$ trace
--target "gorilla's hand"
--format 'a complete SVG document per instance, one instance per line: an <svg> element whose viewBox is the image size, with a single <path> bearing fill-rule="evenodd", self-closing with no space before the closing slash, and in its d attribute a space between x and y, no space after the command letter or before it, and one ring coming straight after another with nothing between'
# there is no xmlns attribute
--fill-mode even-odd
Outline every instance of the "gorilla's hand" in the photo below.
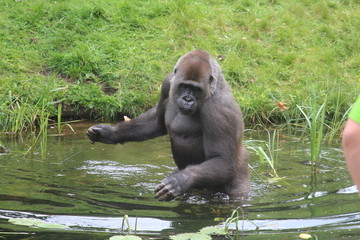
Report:
<svg viewBox="0 0 360 240"><path fill-rule="evenodd" d="M160 199L161 200L169 201L179 196L188 190L190 185L189 183L190 181L190 173L186 173L183 169L182 171L175 172L164 179L155 189L156 196L155 197Z"/></svg>
<svg viewBox="0 0 360 240"><path fill-rule="evenodd" d="M89 128L87 132L87 136L89 137L91 143L99 142L109 144L113 144L117 143L115 139L116 136L114 132L114 128L112 126L108 125L97 125Z"/></svg>

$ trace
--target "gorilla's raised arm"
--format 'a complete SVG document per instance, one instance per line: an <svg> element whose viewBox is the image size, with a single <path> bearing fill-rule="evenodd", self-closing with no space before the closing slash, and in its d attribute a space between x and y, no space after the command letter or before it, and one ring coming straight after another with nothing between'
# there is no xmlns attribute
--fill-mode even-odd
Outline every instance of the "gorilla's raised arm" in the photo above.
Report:
<svg viewBox="0 0 360 240"><path fill-rule="evenodd" d="M142 141L150 139L167 134L167 132L164 120L164 115L169 94L170 80L173 74L169 74L165 79L162 86L161 96L159 101L157 105L146 112L135 118L129 121L120 122L116 125L112 126L108 125L97 125L93 126L88 129L87 134L91 142L92 143L99 142L109 144L123 143L131 141Z"/></svg>

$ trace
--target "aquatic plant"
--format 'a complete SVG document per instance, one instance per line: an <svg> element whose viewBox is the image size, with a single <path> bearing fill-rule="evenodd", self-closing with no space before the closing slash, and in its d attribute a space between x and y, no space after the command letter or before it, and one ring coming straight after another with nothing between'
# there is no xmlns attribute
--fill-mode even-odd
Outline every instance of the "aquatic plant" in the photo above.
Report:
<svg viewBox="0 0 360 240"><path fill-rule="evenodd" d="M40 148L41 154L44 158L45 157L47 148L47 143L49 118L50 114L47 109L48 105L48 101L46 98L42 98L39 102L41 103L37 104L35 104L40 106L34 114L34 121L38 121L38 130L36 136L32 141L31 145L28 149L25 154L26 156L30 151L34 150L33 149L39 141L40 139Z"/></svg>
<svg viewBox="0 0 360 240"><path fill-rule="evenodd" d="M213 238L210 235L201 233L183 233L175 235L168 237L172 240L210 240Z"/></svg>
<svg viewBox="0 0 360 240"><path fill-rule="evenodd" d="M235 230L233 234L231 239L236 240L239 238L239 223L241 220L243 224L246 221L250 222L252 224L256 227L254 231L258 231L259 227L253 222L250 220L246 218L245 218L243 210L241 207L237 207L232 213L230 217L226 220L224 224L224 228L226 232L230 232L230 226L233 222L235 225ZM242 231L244 228L244 226L242 226ZM241 215L239 211L239 209L241 211Z"/></svg>
<svg viewBox="0 0 360 240"><path fill-rule="evenodd" d="M11 90L9 90L8 95L2 103L1 109L3 110L0 116L0 123L1 131L14 134L18 134L27 131L32 131L34 127L34 119L36 118L35 111L36 107L32 104L20 98L13 95Z"/></svg>
<svg viewBox="0 0 360 240"><path fill-rule="evenodd" d="M76 133L72 126L68 123L72 122L76 122L78 121L62 122L62 104L60 103L58 103L57 112L57 123L56 125L57 129L57 133L59 136L62 135L63 128L66 126L74 133Z"/></svg>
<svg viewBox="0 0 360 240"><path fill-rule="evenodd" d="M18 225L31 227L36 228L55 229L69 229L69 227L65 225L52 223L47 222L44 220L39 219L35 218L10 218L8 221L13 224Z"/></svg>
<svg viewBox="0 0 360 240"><path fill-rule="evenodd" d="M124 230L125 222L127 227L125 229L129 234L131 230L132 230L129 222L129 217L128 215L124 215L122 222L121 230L123 234ZM137 227L138 219L136 216L135 221L135 225L133 230L136 234L137 231Z"/></svg>
<svg viewBox="0 0 360 240"><path fill-rule="evenodd" d="M325 102L319 107L316 101L314 101L313 105L309 110L310 113L305 113L304 107L297 105L298 108L304 116L310 132L310 153L311 165L313 166L313 170L315 170L320 154L321 150L321 145L323 138L323 131L325 123L325 119L326 99Z"/></svg>
<svg viewBox="0 0 360 240"><path fill-rule="evenodd" d="M343 99L341 99L340 90L341 92L340 88L337 95L336 105L335 103L334 111L331 114L331 121L328 123L326 123L328 130L325 135L323 139L327 139L329 143L333 141L334 138L340 134L343 129L346 119L347 121L348 114L352 107L352 104L344 113L341 109L341 106L345 104Z"/></svg>
<svg viewBox="0 0 360 240"><path fill-rule="evenodd" d="M40 145L41 155L44 157L46 155L47 149L47 144L48 138L47 140L48 134L48 126L50 113L48 112L46 112L45 108L42 108L42 109L39 116L39 128L38 137L36 138L41 138ZM45 104L44 102L43 104Z"/></svg>
<svg viewBox="0 0 360 240"><path fill-rule="evenodd" d="M271 173L272 177L277 178L279 178L279 176L276 169L277 168L278 160L278 151L279 135L279 131L275 129L272 135L267 129L265 129L268 135L268 142L264 144L263 142L262 144L263 146L249 146L248 148L252 150L259 156L259 161L261 166L262 165L267 164L271 169ZM264 149L263 145L266 148Z"/></svg>
<svg viewBox="0 0 360 240"><path fill-rule="evenodd" d="M125 224L125 222L127 226L126 231L130 233L131 229L129 221L129 219L128 215L124 215L122 222L121 232L122 231L123 233Z"/></svg>

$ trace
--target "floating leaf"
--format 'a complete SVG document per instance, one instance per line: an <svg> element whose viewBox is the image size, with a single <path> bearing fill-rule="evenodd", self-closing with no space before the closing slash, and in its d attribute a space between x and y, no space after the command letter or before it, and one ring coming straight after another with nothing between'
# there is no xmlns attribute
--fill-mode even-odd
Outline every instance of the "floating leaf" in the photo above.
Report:
<svg viewBox="0 0 360 240"><path fill-rule="evenodd" d="M227 234L227 232L224 227L218 226L207 226L209 227L205 227L200 230L200 233L204 234L213 235L223 235Z"/></svg>
<svg viewBox="0 0 360 240"><path fill-rule="evenodd" d="M121 235L118 235L110 237L110 239L108 240L141 240L143 239L137 236L131 235L127 235L123 236Z"/></svg>
<svg viewBox="0 0 360 240"><path fill-rule="evenodd" d="M34 227L43 228L58 229L62 229L69 228L68 226L59 224L48 223L39 219L31 218L12 218L14 219L9 219L9 222L13 224L18 225Z"/></svg>
<svg viewBox="0 0 360 240"><path fill-rule="evenodd" d="M298 236L302 239L309 239L313 237L309 234L307 233L302 233Z"/></svg>
<svg viewBox="0 0 360 240"><path fill-rule="evenodd" d="M57 229L62 229L69 228L69 227L65 225L57 224L43 222L41 223L40 223L34 226L41 228Z"/></svg>
<svg viewBox="0 0 360 240"><path fill-rule="evenodd" d="M42 221L38 219L30 218L12 218L14 219L9 219L9 222L16 225L29 226L35 226L37 224L42 223Z"/></svg>
<svg viewBox="0 0 360 240"><path fill-rule="evenodd" d="M205 234L201 233L182 233L184 234L173 235L175 236L170 236L170 239L175 240L210 240L212 239L210 235Z"/></svg>

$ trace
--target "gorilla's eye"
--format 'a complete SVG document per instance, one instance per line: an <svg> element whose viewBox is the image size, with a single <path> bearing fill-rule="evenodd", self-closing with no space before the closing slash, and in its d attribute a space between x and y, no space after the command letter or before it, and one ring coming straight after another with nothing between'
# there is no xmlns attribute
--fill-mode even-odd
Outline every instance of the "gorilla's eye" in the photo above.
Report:
<svg viewBox="0 0 360 240"><path fill-rule="evenodd" d="M202 91L201 87L190 84L180 83L182 84L179 84L178 90L180 94L181 95L186 94L190 94L197 99L202 95Z"/></svg>
<svg viewBox="0 0 360 240"><path fill-rule="evenodd" d="M177 68L174 69L174 74L176 74L177 70Z"/></svg>

